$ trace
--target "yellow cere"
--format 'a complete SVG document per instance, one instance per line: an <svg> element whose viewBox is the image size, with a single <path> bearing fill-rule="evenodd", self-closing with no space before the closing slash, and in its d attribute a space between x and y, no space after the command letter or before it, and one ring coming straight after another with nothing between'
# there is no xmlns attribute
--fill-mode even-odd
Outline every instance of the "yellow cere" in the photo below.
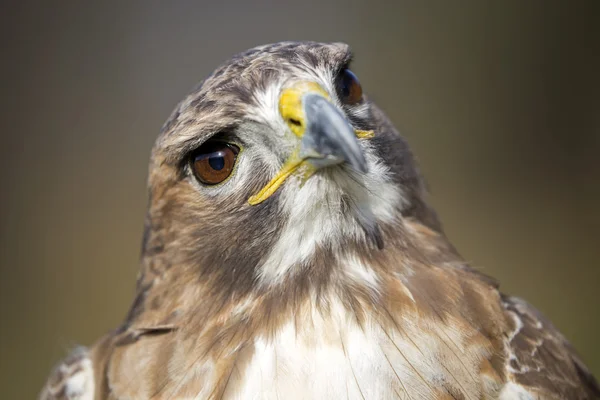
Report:
<svg viewBox="0 0 600 400"><path fill-rule="evenodd" d="M302 138L306 125L303 105L302 100L304 95L311 92L321 95L327 99L331 99L329 95L318 83L303 81L295 84L283 90L280 96L279 105L279 111L284 120L291 130L298 138ZM304 179L306 179L314 173L316 169L299 157L297 151L284 163L281 169L272 180L255 195L251 196L248 201L250 205L256 205L264 201L274 194L289 176L300 169L304 172ZM358 138L370 138L374 137L374 131L355 130Z"/></svg>
<svg viewBox="0 0 600 400"><path fill-rule="evenodd" d="M304 108L302 102L303 96L308 93L317 93L329 99L328 93L318 84L314 82L301 81L282 91L279 102L279 110L281 115L292 131L297 137L302 137L306 126L305 121Z"/></svg>

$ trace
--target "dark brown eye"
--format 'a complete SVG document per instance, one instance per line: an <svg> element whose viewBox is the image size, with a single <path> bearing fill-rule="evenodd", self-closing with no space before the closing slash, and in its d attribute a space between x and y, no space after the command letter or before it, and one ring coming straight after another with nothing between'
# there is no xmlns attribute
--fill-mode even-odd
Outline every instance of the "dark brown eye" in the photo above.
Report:
<svg viewBox="0 0 600 400"><path fill-rule="evenodd" d="M344 104L351 105L359 103L362 99L362 88L355 74L348 69L343 69L339 74L337 82L337 87L338 95L340 99Z"/></svg>
<svg viewBox="0 0 600 400"><path fill-rule="evenodd" d="M229 177L234 168L239 149L237 146L222 142L213 142L202 145L193 155L191 161L194 174L201 183L208 185L214 185L222 182Z"/></svg>

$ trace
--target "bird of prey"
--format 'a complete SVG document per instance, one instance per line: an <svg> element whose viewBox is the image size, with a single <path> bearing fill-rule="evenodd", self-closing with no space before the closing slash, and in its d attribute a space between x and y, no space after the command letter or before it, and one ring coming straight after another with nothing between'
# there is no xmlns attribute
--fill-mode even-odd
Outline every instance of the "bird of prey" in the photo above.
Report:
<svg viewBox="0 0 600 400"><path fill-rule="evenodd" d="M240 54L221 66L179 104L163 128L152 152L149 173L149 199L136 297L122 325L89 348L78 348L51 373L40 399L521 399L600 399L600 387L570 345L551 323L524 301L501 293L495 281L468 265L447 239L435 213L427 202L425 185L407 143L379 108L364 95L359 81L349 67L352 56L347 45L339 43L287 42L257 47Z"/></svg>

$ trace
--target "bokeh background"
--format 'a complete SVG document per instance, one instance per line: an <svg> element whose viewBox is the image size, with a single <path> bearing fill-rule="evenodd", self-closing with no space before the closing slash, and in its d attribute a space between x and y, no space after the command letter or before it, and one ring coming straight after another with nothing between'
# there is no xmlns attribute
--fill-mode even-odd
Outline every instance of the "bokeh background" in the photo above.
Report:
<svg viewBox="0 0 600 400"><path fill-rule="evenodd" d="M0 24L2 47L2 88L0 148L0 398L33 399L51 367L75 344L89 344L121 321L132 299L145 209L147 161L155 136L177 102L199 81L230 56L254 45L283 40L346 41L356 50L355 69L365 89L391 117L413 146L431 187L432 195L450 237L468 260L500 280L505 291L526 298L549 316L573 343L596 375L600 375L600 232L600 141L599 30L593 2L515 1L412 2L303 0L294 2L204 1L88 2L65 0L3 3Z"/></svg>

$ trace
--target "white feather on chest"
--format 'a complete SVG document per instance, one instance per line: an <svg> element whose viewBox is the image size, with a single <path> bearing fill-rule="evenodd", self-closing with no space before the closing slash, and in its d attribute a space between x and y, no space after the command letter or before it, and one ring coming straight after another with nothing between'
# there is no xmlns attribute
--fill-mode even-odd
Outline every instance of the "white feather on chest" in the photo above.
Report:
<svg viewBox="0 0 600 400"><path fill-rule="evenodd" d="M332 305L332 310L327 320L316 313L301 318L304 322L311 321L297 328L293 320L288 323L270 340L260 337L255 339L253 349L249 350L247 359L239 362L224 397L228 399L335 399L339 398L360 399L421 399L434 398L444 391L441 387L445 382L462 391L468 387L468 393L478 393L481 389L481 382L477 379L479 363L486 354L465 347L460 333L446 328L441 334L446 335L445 341L441 342L438 334L428 334L424 326L408 325L408 319L402 322L404 334L397 332L384 332L380 326L369 323L362 330L355 322L354 317L339 302ZM452 354L460 354L461 361L452 358Z"/></svg>

